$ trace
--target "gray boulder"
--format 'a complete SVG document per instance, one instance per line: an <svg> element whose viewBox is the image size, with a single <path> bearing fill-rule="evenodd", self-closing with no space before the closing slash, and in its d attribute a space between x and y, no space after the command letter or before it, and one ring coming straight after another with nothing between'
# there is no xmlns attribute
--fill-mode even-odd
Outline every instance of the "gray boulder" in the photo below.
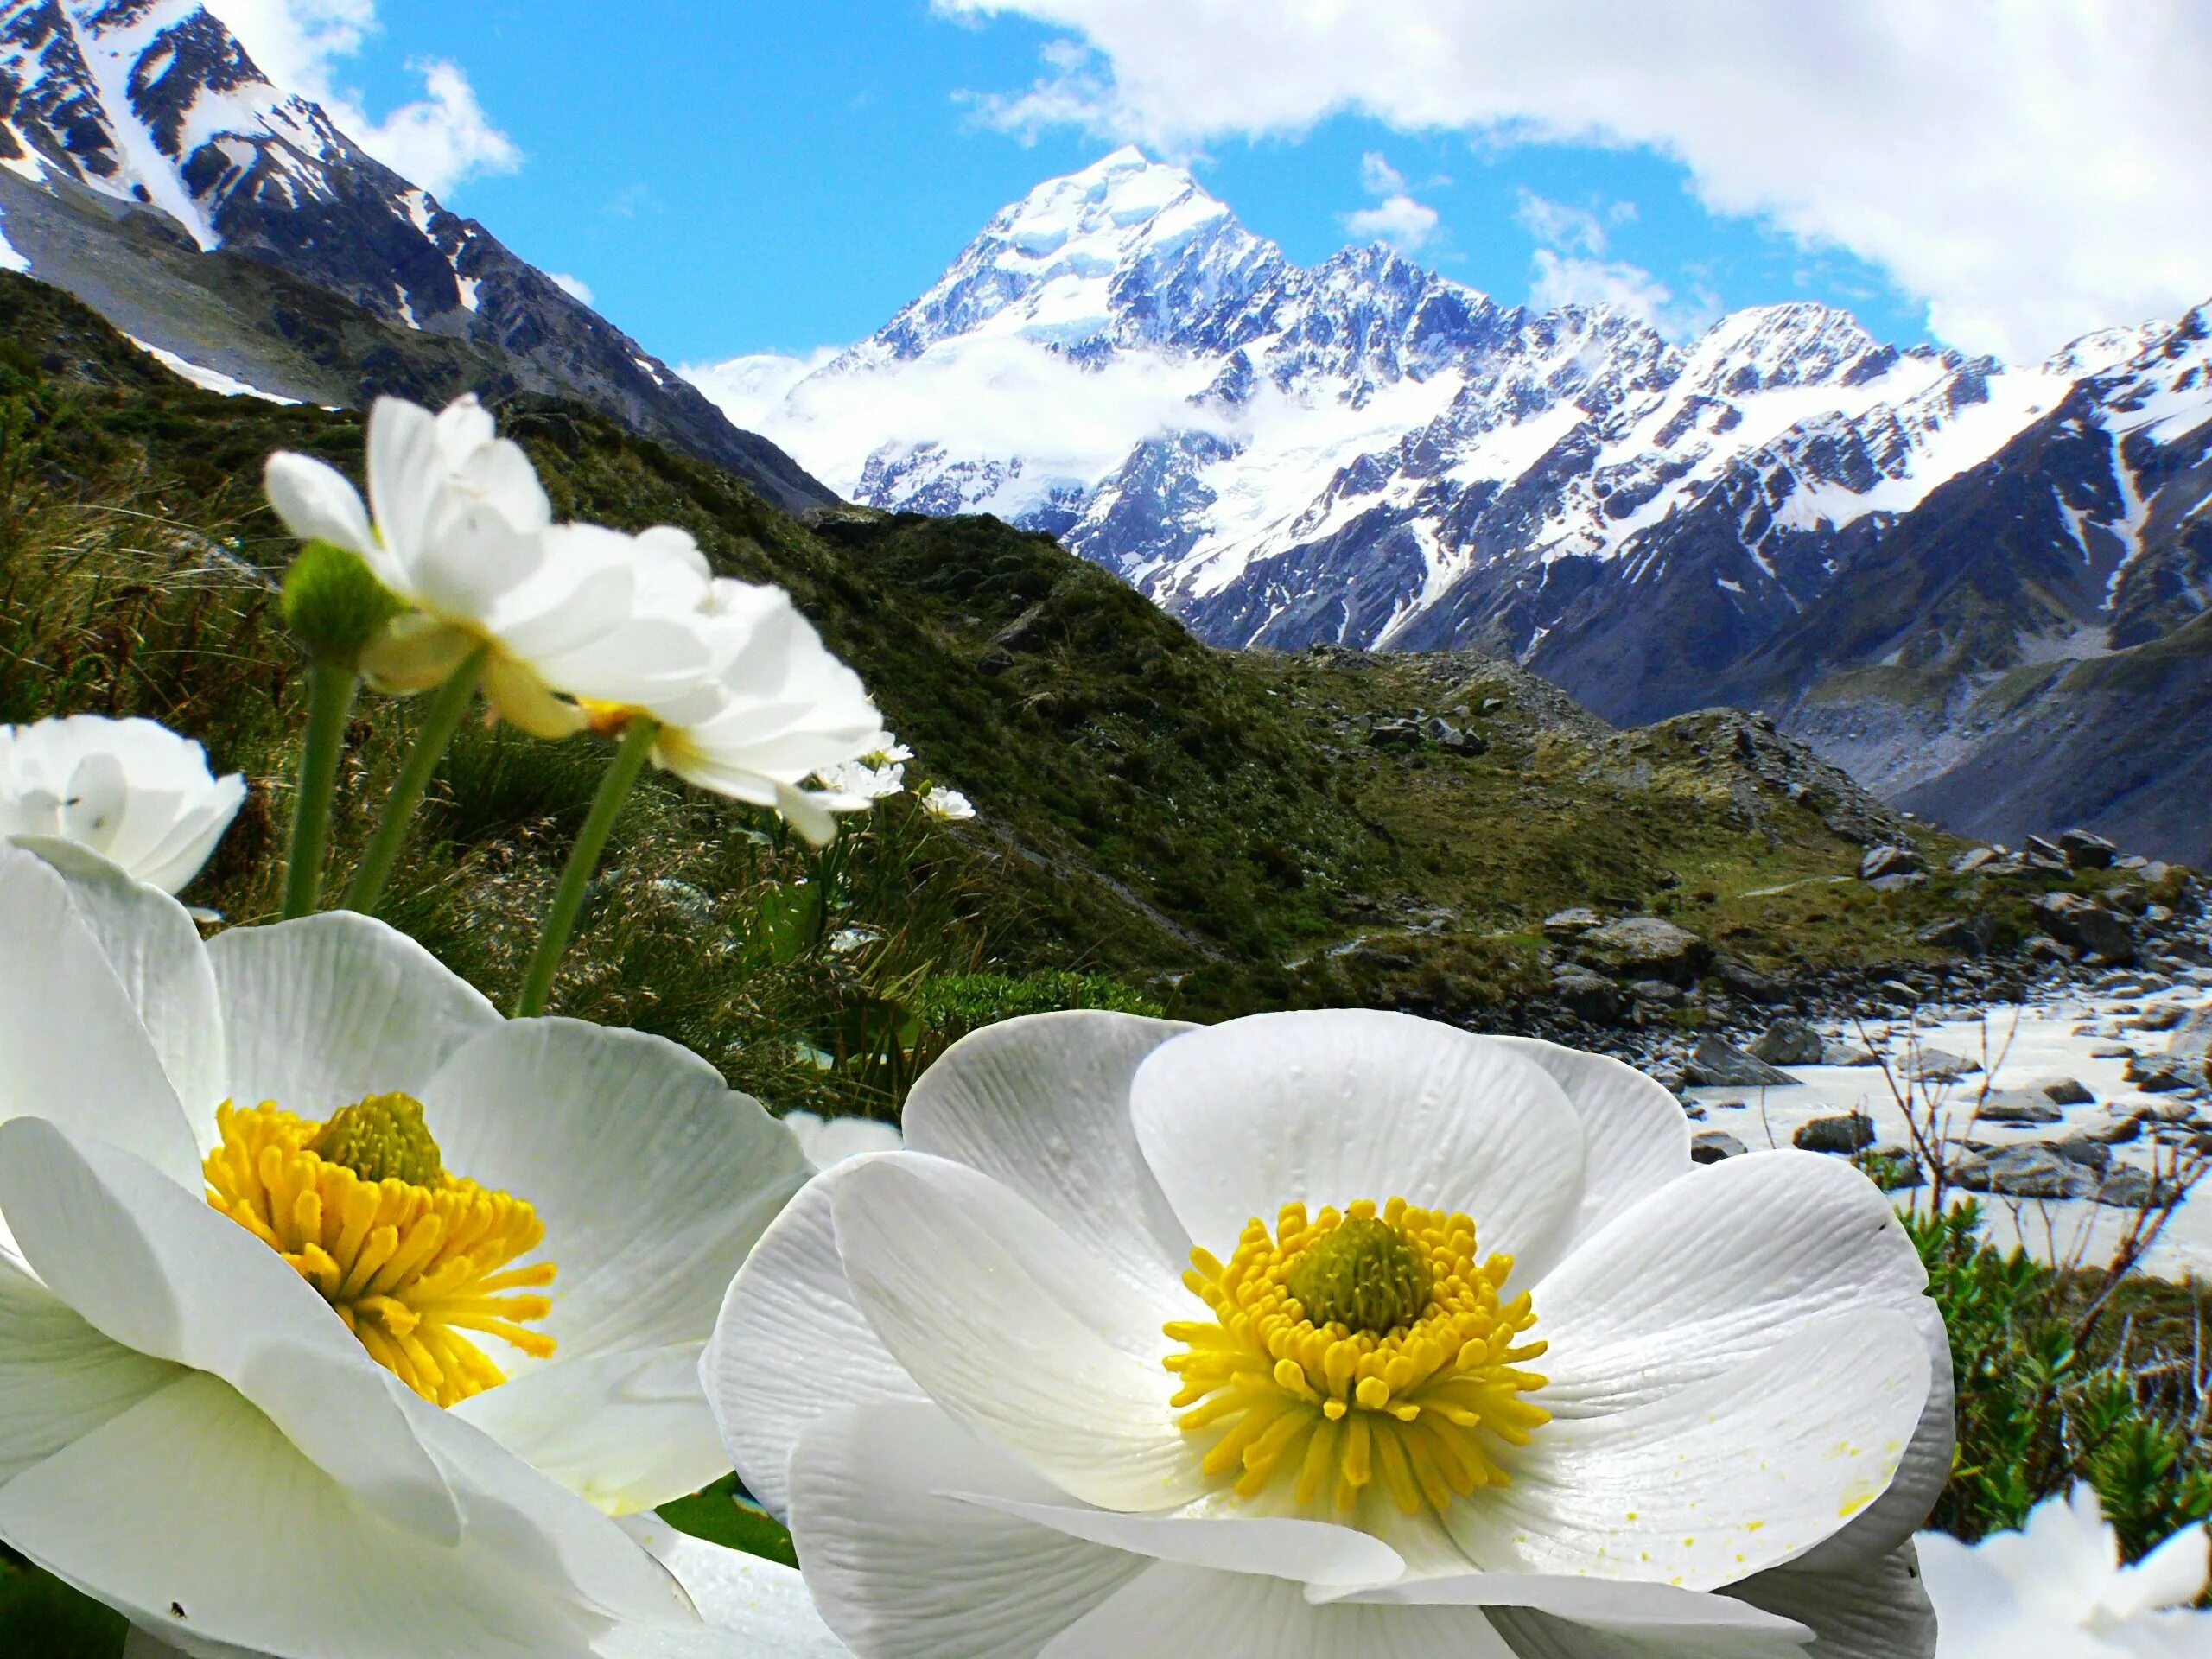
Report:
<svg viewBox="0 0 2212 1659"><path fill-rule="evenodd" d="M2125 1209L2139 1209L2163 1198L2164 1194L2151 1173L2133 1166L2120 1165L2110 1167L2099 1177L2092 1195L2100 1205Z"/></svg>
<svg viewBox="0 0 2212 1659"><path fill-rule="evenodd" d="M1865 1067L1878 1065L1878 1057L1867 1048L1846 1042L1834 1042L1824 1046L1820 1063L1826 1065L1842 1067Z"/></svg>
<svg viewBox="0 0 2212 1659"><path fill-rule="evenodd" d="M1999 1123L2046 1123L2062 1121L2063 1115L2057 1104L2035 1090L1995 1090L1980 1103L1975 1115L1980 1121Z"/></svg>
<svg viewBox="0 0 2212 1659"><path fill-rule="evenodd" d="M1382 750L1405 751L1419 747L1422 736L1420 727L1409 720L1389 720L1376 722L1367 733L1367 741L1370 747Z"/></svg>
<svg viewBox="0 0 2212 1659"><path fill-rule="evenodd" d="M2041 1143L2066 1160L2096 1170L2101 1170L2109 1166L2112 1157L2108 1143L2088 1134L2078 1134Z"/></svg>
<svg viewBox="0 0 2212 1659"><path fill-rule="evenodd" d="M2094 1103L2095 1097L2093 1092L2077 1079L2069 1076L2054 1076L2038 1081L2029 1086L2060 1106Z"/></svg>
<svg viewBox="0 0 2212 1659"><path fill-rule="evenodd" d="M1826 1046L1819 1033L1802 1019L1787 1017L1776 1020L1747 1050L1751 1056L1775 1066L1810 1065L1821 1064Z"/></svg>
<svg viewBox="0 0 2212 1659"><path fill-rule="evenodd" d="M1853 1113L1813 1119L1799 1128L1792 1136L1792 1144L1800 1149L1849 1155L1872 1147L1877 1137L1873 1120L1864 1113Z"/></svg>
<svg viewBox="0 0 2212 1659"><path fill-rule="evenodd" d="M1724 1130L1710 1129L1698 1132L1692 1136L1691 1156L1694 1162L1700 1164L1716 1163L1728 1158L1744 1155L1748 1149L1738 1137Z"/></svg>
<svg viewBox="0 0 2212 1659"><path fill-rule="evenodd" d="M2167 1057L2137 1057L2127 1061L2124 1074L2128 1082L2145 1093L2171 1093L2196 1087L2205 1077L2202 1068L2183 1058Z"/></svg>
<svg viewBox="0 0 2212 1659"><path fill-rule="evenodd" d="M1908 1078L1923 1083L1950 1083L1980 1071L1980 1062L1935 1048L1916 1048L1910 1052L1900 1070Z"/></svg>
<svg viewBox="0 0 2212 1659"><path fill-rule="evenodd" d="M1554 997L1567 1009L1586 1022L1601 1025L1611 1024L1618 1019L1622 1009L1621 993L1613 982L1601 976L1583 971L1572 971L1555 977L1553 986Z"/></svg>
<svg viewBox="0 0 2212 1659"><path fill-rule="evenodd" d="M1888 877L1922 873L1925 868L1924 859L1915 849L1896 844L1884 844L1871 849L1863 856L1859 873L1861 880L1872 882Z"/></svg>
<svg viewBox="0 0 2212 1659"><path fill-rule="evenodd" d="M2079 829L2065 831L2059 838L2058 848L2073 869L2080 870L2107 868L2111 867L2118 853L2116 844L2103 837Z"/></svg>
<svg viewBox="0 0 2212 1659"><path fill-rule="evenodd" d="M1974 873L1999 860L2002 856L1996 849L1986 846L1981 846L1971 849L1955 859L1950 867L1954 873L1964 874Z"/></svg>
<svg viewBox="0 0 2212 1659"><path fill-rule="evenodd" d="M1961 1155L1950 1168L1950 1179L1965 1190L2022 1198L2057 1198L2088 1196L2096 1185L2095 1174L2041 1144L2007 1147L1987 1154L1970 1153Z"/></svg>
<svg viewBox="0 0 2212 1659"><path fill-rule="evenodd" d="M1696 935L1658 917L1642 916L1622 918L1584 933L1580 943L1584 950L1594 954L1618 976L1630 979L1659 978L1685 984L1696 978L1712 957L1712 947Z"/></svg>
<svg viewBox="0 0 2212 1659"><path fill-rule="evenodd" d="M2066 892L2043 894L2033 902L2038 923L2053 938L2119 963L2133 960L2137 950L2133 933L2125 919L2082 894Z"/></svg>
<svg viewBox="0 0 2212 1659"><path fill-rule="evenodd" d="M1949 918L1922 930L1916 936L1919 942L1930 947L1972 957L1980 956L1986 950L1993 933L1992 925L1984 917Z"/></svg>
<svg viewBox="0 0 2212 1659"><path fill-rule="evenodd" d="M1556 938L1573 938L1587 933L1603 925L1603 918L1593 909L1578 906L1555 912L1544 919L1541 927L1547 937Z"/></svg>
<svg viewBox="0 0 2212 1659"><path fill-rule="evenodd" d="M2175 1029L2168 1042L2167 1052L2172 1057L2185 1058L2193 1058L2202 1063L2212 1052L2212 1004L2196 1010Z"/></svg>
<svg viewBox="0 0 2212 1659"><path fill-rule="evenodd" d="M1685 1080L1693 1086L1782 1087L1796 1085L1797 1078L1717 1038L1709 1036L1700 1040L1683 1069Z"/></svg>

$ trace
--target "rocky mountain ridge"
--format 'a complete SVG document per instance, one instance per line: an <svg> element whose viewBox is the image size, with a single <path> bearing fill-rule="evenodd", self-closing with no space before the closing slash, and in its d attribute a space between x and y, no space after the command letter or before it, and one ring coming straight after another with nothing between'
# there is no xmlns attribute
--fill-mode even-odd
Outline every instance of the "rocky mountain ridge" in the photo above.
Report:
<svg viewBox="0 0 2212 1659"><path fill-rule="evenodd" d="M378 352L320 362L300 344L299 303L283 288L245 300L224 289L239 256L350 302L375 320L462 347L522 388L581 398L638 430L731 468L782 505L804 512L835 499L772 443L735 428L688 382L491 235L366 154L316 104L273 85L218 16L193 0L5 0L0 12L0 260L79 294L143 340L213 373L274 395L315 402L385 390ZM410 347L385 346L382 357L406 358Z"/></svg>
<svg viewBox="0 0 2212 1659"><path fill-rule="evenodd" d="M1522 661L1613 720L1643 722L1723 699L1763 708L1885 790L1988 836L2063 827L2037 798L2065 794L2064 822L2146 834L2159 851L2203 858L2212 830L2177 829L2178 794L2212 762L2212 739L2197 739L2152 779L2091 776L2037 734L2093 726L2107 735L2172 724L2202 682L2190 623L2206 609L2212 381L2206 314L2092 334L2034 366L1877 342L1843 311L1805 303L1739 311L1681 345L1615 309L1510 308L1381 248L1348 250L1308 270L1243 226L1186 172L1124 149L1002 210L932 287L868 340L793 384L757 418L860 501L938 513L986 511L1047 532L1136 585L1215 644L1477 648ZM970 372L995 397L1030 399L985 433L939 397L944 436L902 389L961 388ZM2021 781L2001 802L1948 777L1979 765ZM2159 642L2181 664L2156 671L2129 657ZM1094 430L1066 437L1058 408L1073 403ZM869 414L887 407L907 423L887 436Z"/></svg>

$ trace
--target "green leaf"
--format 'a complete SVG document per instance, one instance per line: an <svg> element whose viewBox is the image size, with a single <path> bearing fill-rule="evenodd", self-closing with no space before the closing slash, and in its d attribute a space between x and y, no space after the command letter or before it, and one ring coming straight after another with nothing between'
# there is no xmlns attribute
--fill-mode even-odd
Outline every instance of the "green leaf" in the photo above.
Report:
<svg viewBox="0 0 2212 1659"><path fill-rule="evenodd" d="M798 1563L791 1533L780 1523L743 1496L734 1473L696 1493L661 1506L658 1512L665 1522L681 1531L716 1544L796 1567Z"/></svg>

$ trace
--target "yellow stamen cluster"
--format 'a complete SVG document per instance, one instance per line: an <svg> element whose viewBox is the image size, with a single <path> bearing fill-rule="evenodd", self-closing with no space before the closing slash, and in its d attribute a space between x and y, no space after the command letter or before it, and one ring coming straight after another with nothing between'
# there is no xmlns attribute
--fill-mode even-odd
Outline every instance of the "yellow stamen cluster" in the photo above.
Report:
<svg viewBox="0 0 2212 1659"><path fill-rule="evenodd" d="M276 1249L327 1300L371 1356L424 1398L447 1407L504 1382L506 1376L464 1332L496 1336L531 1357L550 1357L555 1340L519 1323L547 1317L552 1303L542 1292L556 1277L552 1262L502 1270L543 1241L544 1227L530 1204L444 1173L416 1103L404 1096L383 1096L343 1109L325 1126L265 1104L245 1110L226 1103L216 1113L222 1141L203 1164L210 1204ZM426 1178L416 1181L384 1172L396 1167Z"/></svg>
<svg viewBox="0 0 2212 1659"><path fill-rule="evenodd" d="M1509 1479L1485 1446L1486 1438L1522 1446L1550 1414L1521 1397L1547 1380L1516 1366L1544 1352L1544 1342L1518 1342L1535 1319L1528 1294L1500 1302L1511 1257L1476 1260L1476 1230L1468 1217L1414 1209L1396 1197L1380 1212L1370 1199L1310 1217L1304 1205L1285 1205L1272 1235L1263 1221L1251 1220L1227 1265L1199 1249L1184 1281L1213 1311L1213 1320L1169 1323L1165 1334L1185 1348L1163 1362L1183 1384L1173 1399L1185 1433L1217 1433L1202 1466L1216 1478L1236 1473L1236 1492L1252 1498L1281 1473L1295 1471L1297 1503L1310 1506L1327 1493L1338 1510L1351 1510L1377 1481L1409 1516Z"/></svg>

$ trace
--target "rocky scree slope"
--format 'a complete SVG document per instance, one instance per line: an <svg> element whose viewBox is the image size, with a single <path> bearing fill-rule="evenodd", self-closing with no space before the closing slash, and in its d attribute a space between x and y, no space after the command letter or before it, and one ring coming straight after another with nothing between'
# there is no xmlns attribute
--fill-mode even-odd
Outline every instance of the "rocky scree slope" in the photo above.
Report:
<svg viewBox="0 0 2212 1659"><path fill-rule="evenodd" d="M1944 811L1972 807L1974 789L1938 781L1954 769L2007 766L2024 782L2011 804L1961 824L1982 835L2058 829L2083 817L2177 856L2212 854L2212 830L2177 829L2177 802L2212 753L2194 738L2150 778L2082 771L2044 732L2100 730L2116 746L2196 709L2201 670L2144 673L2124 661L2156 641L2190 663L2202 654L2187 625L2205 610L2212 414L2206 315L2094 334L2034 366L1876 342L1845 312L1807 303L1740 311L1681 345L1618 310L1511 308L1376 246L1299 268L1180 170L1124 149L1002 210L932 287L874 336L791 386L757 418L859 501L935 513L985 510L1049 533L1139 587L1216 644L1478 648L1521 660L1612 720L1649 721L1728 696L1764 708L1884 791ZM922 398L988 370L994 387L1033 387L1036 406L986 432ZM757 373L700 378L756 409ZM897 409L912 429L883 432L881 409ZM1082 405L1083 423L1058 421L1052 404Z"/></svg>
<svg viewBox="0 0 2212 1659"><path fill-rule="evenodd" d="M316 104L273 86L219 18L193 0L4 0L0 19L0 260L76 292L136 337L231 379L298 401L358 402L380 390L413 391L408 348L358 338L353 355L316 329L317 289L353 303L375 319L467 348L457 360L494 390L502 381L586 402L633 429L731 468L785 508L804 512L836 499L770 442L736 429L691 385L472 220L461 218L360 149ZM294 281L239 281L247 261Z"/></svg>

